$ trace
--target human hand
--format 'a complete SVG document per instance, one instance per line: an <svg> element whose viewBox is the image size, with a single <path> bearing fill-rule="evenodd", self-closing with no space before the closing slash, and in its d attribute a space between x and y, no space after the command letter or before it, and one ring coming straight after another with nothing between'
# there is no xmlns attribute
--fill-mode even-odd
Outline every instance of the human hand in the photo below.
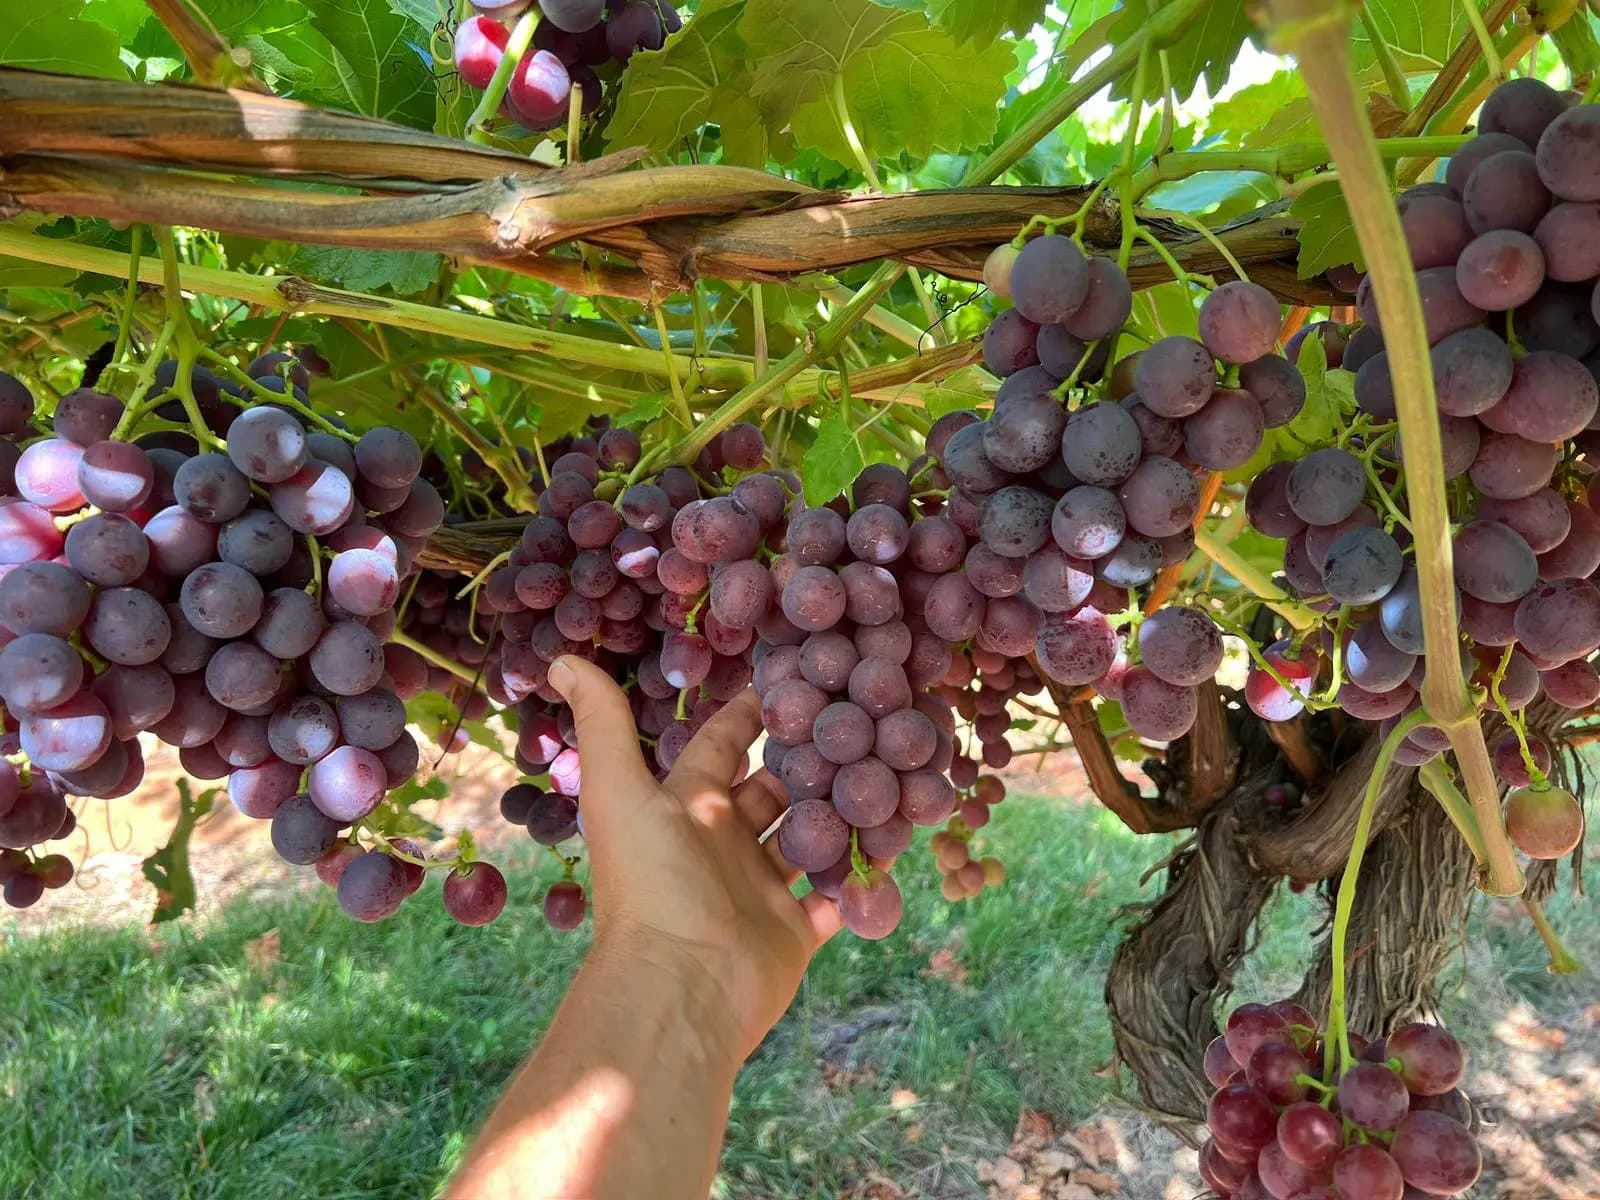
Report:
<svg viewBox="0 0 1600 1200"><path fill-rule="evenodd" d="M816 893L797 900L788 887L799 875L779 856L776 837L763 846L757 839L787 807L781 788L764 769L733 787L747 750L760 732L760 700L750 688L725 706L691 740L664 781L658 782L645 764L628 698L604 672L586 660L569 656L552 663L550 681L572 707L579 745L582 815L590 856L596 955L643 957L718 993L729 1020L729 1047L741 1062L789 1007L814 952L841 927L836 905Z"/></svg>

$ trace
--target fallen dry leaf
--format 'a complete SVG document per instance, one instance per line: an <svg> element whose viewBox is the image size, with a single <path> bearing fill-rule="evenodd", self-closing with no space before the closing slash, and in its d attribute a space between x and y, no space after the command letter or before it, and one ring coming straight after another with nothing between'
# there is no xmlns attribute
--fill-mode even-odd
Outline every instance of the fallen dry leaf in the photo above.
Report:
<svg viewBox="0 0 1600 1200"><path fill-rule="evenodd" d="M930 955L928 967L921 972L924 977L940 980L958 986L966 983L969 973L952 950L941 948Z"/></svg>
<svg viewBox="0 0 1600 1200"><path fill-rule="evenodd" d="M1003 1157L993 1163L980 1161L978 1168L978 1178L980 1182L991 1184L1002 1192L1009 1193L1020 1187L1026 1181L1026 1171L1022 1165L1010 1157Z"/></svg>
<svg viewBox="0 0 1600 1200"><path fill-rule="evenodd" d="M915 1092L901 1087L893 1092L890 1099L890 1106L892 1110L900 1111L914 1106L920 1103L920 1098Z"/></svg>
<svg viewBox="0 0 1600 1200"><path fill-rule="evenodd" d="M1116 1192L1119 1188L1119 1182L1112 1176L1102 1172L1088 1169L1082 1169L1073 1173L1072 1181L1088 1187L1099 1193Z"/></svg>
<svg viewBox="0 0 1600 1200"><path fill-rule="evenodd" d="M269 971L278 961L281 955L281 936L277 928L273 928L254 939L245 943L243 949L246 960L252 968L264 973Z"/></svg>

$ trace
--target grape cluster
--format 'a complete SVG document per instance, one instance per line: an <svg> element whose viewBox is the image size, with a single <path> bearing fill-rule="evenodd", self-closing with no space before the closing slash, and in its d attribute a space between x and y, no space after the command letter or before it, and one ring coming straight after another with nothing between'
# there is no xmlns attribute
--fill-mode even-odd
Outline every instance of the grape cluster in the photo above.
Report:
<svg viewBox="0 0 1600 1200"><path fill-rule="evenodd" d="M1489 712L1514 717L1541 695L1570 710L1589 710L1600 697L1600 673L1589 659L1600 646L1600 518L1590 456L1600 448L1600 221L1593 202L1600 197L1600 149L1587 141L1600 116L1537 81L1519 78L1497 88L1483 105L1478 134L1449 161L1443 180L1409 187L1396 202L1423 303L1451 507L1463 670ZM1292 718L1319 686L1348 714L1389 728L1417 707L1424 672L1422 602L1403 507L1404 456L1380 314L1368 279L1352 276L1360 325L1348 330L1326 323L1303 333L1321 338L1329 363L1353 372L1358 411L1337 442L1262 471L1250 485L1246 506L1253 527L1285 542L1283 572L1290 589L1329 613L1315 638L1274 643L1250 673L1245 694L1254 713L1270 721ZM1490 746L1495 767L1505 784L1541 793L1518 800L1517 845L1540 858L1569 851L1582 818L1576 800L1544 778L1552 763L1548 742L1512 727ZM1448 747L1444 733L1424 724L1401 742L1398 761L1421 766Z"/></svg>
<svg viewBox="0 0 1600 1200"><path fill-rule="evenodd" d="M531 45L514 66L502 103L502 114L531 132L540 132L566 123L573 90L577 89L583 116L592 116L602 106L606 81L613 80L637 50L660 50L667 36L681 29L681 17L668 0L482 0L474 4L475 12L458 25L454 39L454 64L467 85L479 91L487 88L506 53L514 25L528 15L539 21Z"/></svg>
<svg viewBox="0 0 1600 1200"><path fill-rule="evenodd" d="M5 763L0 769L0 845L17 852L61 835L68 795L112 798L130 793L143 777L142 733L176 747L187 775L222 782L239 812L270 823L273 846L290 863L316 866L348 913L364 921L387 918L423 881L421 848L398 842L363 851L352 834L419 766L396 677L416 674L401 647L385 646L413 560L445 514L439 493L419 474L423 454L410 434L380 427L357 438L325 420L307 428L309 373L297 358L268 351L242 371L221 375L196 367L181 397L155 407L155 415L181 420L193 409L209 445L169 430L126 441L122 401L86 387L65 394L50 416L48 436L34 435L34 398L20 381L0 375L0 462L0 696L6 712ZM456 869L444 887L445 906L463 923L480 924L505 904L504 881L488 863ZM37 901L41 884L69 874L47 857L9 875L5 897L18 907ZM156 383L172 389L179 364L157 367Z"/></svg>
<svg viewBox="0 0 1600 1200"><path fill-rule="evenodd" d="M1005 868L1000 859L994 856L973 857L972 844L976 831L989 823L991 806L1001 802L1006 796L1005 784L998 776L982 775L960 794L957 812L943 829L935 833L930 841L930 849L942 876L941 892L946 900L953 902L978 896L985 888L997 886L1005 880Z"/></svg>
<svg viewBox="0 0 1600 1200"><path fill-rule="evenodd" d="M1463 1194L1479 1178L1483 1159L1473 1133L1476 1119L1471 1103L1459 1087L1465 1073L1466 1057L1455 1037L1438 1025L1413 1022L1374 1042L1349 1034L1351 1061L1334 1077L1324 1077L1324 1032L1301 1004L1287 1002L1242 1005L1229 1014L1224 1032L1207 1047L1203 1070L1216 1090L1208 1104L1207 1125L1212 1138L1201 1148L1200 1169L1205 1182L1223 1197L1272 1197L1276 1200L1336 1200L1343 1197L1392 1200Z"/></svg>
<svg viewBox="0 0 1600 1200"><path fill-rule="evenodd" d="M1130 727L1144 737L1168 742L1190 730L1198 711L1197 685L1213 677L1223 658L1222 635L1208 613L1174 604L1143 614L1137 595L1191 553L1202 500L1202 476L1243 466L1257 453L1268 429L1292 421L1304 404L1307 389L1298 370L1275 352L1279 331L1278 302L1263 288L1243 281L1223 284L1199 308L1199 339L1173 335L1120 359L1098 398L1080 385L1101 380L1109 346L1130 314L1132 294L1126 275L1108 258L1086 258L1071 239L1049 234L993 252L984 272L987 283L1014 303L984 334L985 362L1004 379L988 421L961 414L941 447L929 441L952 488L950 510L968 521L984 550L979 572L966 571L976 586L1009 589L1033 608L1038 624L1033 650L1039 669L1057 684L1083 686L1120 703Z"/></svg>

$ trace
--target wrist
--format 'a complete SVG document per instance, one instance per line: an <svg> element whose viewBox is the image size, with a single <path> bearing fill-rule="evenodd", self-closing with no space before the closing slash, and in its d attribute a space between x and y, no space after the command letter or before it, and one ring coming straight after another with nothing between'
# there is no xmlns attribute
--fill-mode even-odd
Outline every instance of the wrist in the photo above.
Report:
<svg viewBox="0 0 1600 1200"><path fill-rule="evenodd" d="M583 972L665 1038L670 1038L696 1059L703 1070L732 1079L747 1056L737 1016L719 971L694 949L649 929L606 927L598 930Z"/></svg>

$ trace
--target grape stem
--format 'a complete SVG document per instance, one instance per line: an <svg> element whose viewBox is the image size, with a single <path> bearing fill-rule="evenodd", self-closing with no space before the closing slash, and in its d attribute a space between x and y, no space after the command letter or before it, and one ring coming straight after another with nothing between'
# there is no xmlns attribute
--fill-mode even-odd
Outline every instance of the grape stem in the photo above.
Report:
<svg viewBox="0 0 1600 1200"><path fill-rule="evenodd" d="M1324 1076L1332 1080L1337 1062L1341 1075L1355 1063L1349 1041L1346 1006L1346 943L1361 866L1370 837L1378 797L1386 774L1401 743L1411 731L1429 719L1426 709L1418 708L1400 720L1382 743L1368 781L1353 837L1351 852L1341 877L1337 894L1331 939L1331 987L1329 1017L1329 1036L1325 1049Z"/></svg>
<svg viewBox="0 0 1600 1200"><path fill-rule="evenodd" d="M407 648L432 665L444 670L474 689L478 686L478 679L458 663L453 662L403 631L397 629L388 636L390 642Z"/></svg>
<svg viewBox="0 0 1600 1200"><path fill-rule="evenodd" d="M135 223L130 230L131 246L129 256L128 280L119 322L118 333L110 362L120 363L127 351L131 337L137 300L139 275L138 264L142 254L143 226Z"/></svg>
<svg viewBox="0 0 1600 1200"><path fill-rule="evenodd" d="M1503 682L1515 649L1515 645L1507 645L1490 679L1490 694L1505 723L1517 738L1522 759L1534 790L1543 791L1549 788L1549 780L1534 758L1526 735L1525 724L1521 714L1511 709L1503 694Z"/></svg>
<svg viewBox="0 0 1600 1200"><path fill-rule="evenodd" d="M1524 907L1550 954L1549 973L1563 975L1577 974L1581 965L1568 951L1545 913L1541 902L1525 894L1521 899Z"/></svg>
<svg viewBox="0 0 1600 1200"><path fill-rule="evenodd" d="M199 446L225 451L225 443L214 435L206 425L194 394L192 374L202 348L194 332L183 303L180 273L174 236L171 227L156 227L152 231L161 251L166 307L178 349L177 369L171 390L179 399Z"/></svg>
<svg viewBox="0 0 1600 1200"><path fill-rule="evenodd" d="M1425 764L1418 772L1419 782L1438 802L1468 845L1478 863L1482 864L1484 860L1483 840L1476 818L1470 805L1455 785L1442 759L1437 757Z"/></svg>
<svg viewBox="0 0 1600 1200"><path fill-rule="evenodd" d="M501 58L476 107L466 123L464 134L467 140L480 144L488 144L490 139L483 127L497 113L512 78L523 56L531 45L542 14L536 4L523 13L512 30Z"/></svg>
<svg viewBox="0 0 1600 1200"><path fill-rule="evenodd" d="M1360 22L1368 38L1385 80L1385 85L1393 102L1402 113L1409 111L1411 104L1409 86L1392 47L1388 44L1377 27L1369 9L1363 5L1360 10ZM1470 7L1474 0L1466 0Z"/></svg>
<svg viewBox="0 0 1600 1200"><path fill-rule="evenodd" d="M1196 547L1297 630L1310 629L1318 619L1305 605L1286 597L1265 572L1246 560L1229 545L1216 538L1213 531L1202 526L1195 529Z"/></svg>
<svg viewBox="0 0 1600 1200"><path fill-rule="evenodd" d="M675 363L672 351L669 331L666 324L663 306L658 304L653 307L653 315L666 365L672 397L677 407L680 420L685 430L692 430L694 425L693 417Z"/></svg>
<svg viewBox="0 0 1600 1200"><path fill-rule="evenodd" d="M1482 53L1485 68L1490 79L1499 80L1504 79L1505 69L1490 33L1477 6L1477 0L1461 0L1461 5L1469 25Z"/></svg>
<svg viewBox="0 0 1600 1200"><path fill-rule="evenodd" d="M1384 321L1384 331L1402 436L1407 449L1408 492L1423 607L1426 660L1423 700L1432 722L1448 734L1484 834L1487 861L1486 890L1498 895L1520 894L1525 881L1505 833L1497 789L1477 713L1466 688L1456 650L1458 629L1442 446L1429 349L1415 277L1386 174L1352 73L1349 52L1350 8L1339 0L1270 0L1275 45L1295 55L1336 166Z"/></svg>

